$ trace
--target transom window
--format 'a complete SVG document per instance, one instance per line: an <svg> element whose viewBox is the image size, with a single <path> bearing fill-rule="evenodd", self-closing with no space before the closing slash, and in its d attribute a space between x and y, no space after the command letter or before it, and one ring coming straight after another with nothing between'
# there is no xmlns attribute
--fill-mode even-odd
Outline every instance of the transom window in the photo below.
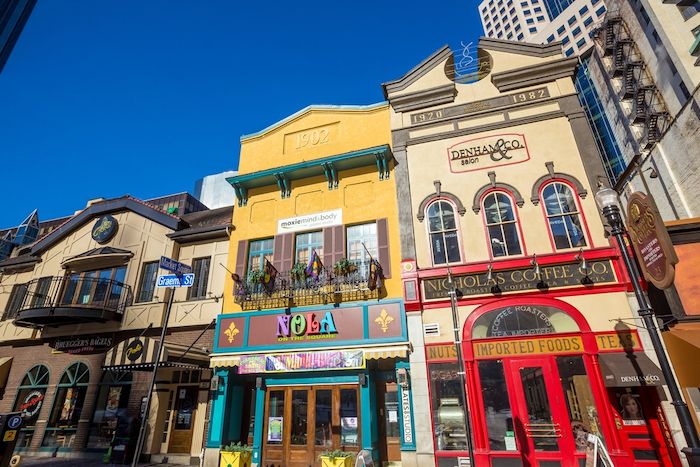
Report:
<svg viewBox="0 0 700 467"><path fill-rule="evenodd" d="M461 257L459 246L457 227L457 223L454 212L454 207L449 203L445 201L438 201L428 206L427 211L428 225L433 261L435 265L441 264L456 263L461 262Z"/></svg>
<svg viewBox="0 0 700 467"><path fill-rule="evenodd" d="M488 235L490 249L493 257L516 255L522 254L517 222L511 198L506 194L502 192L492 192L485 197L483 201L483 207Z"/></svg>
<svg viewBox="0 0 700 467"><path fill-rule="evenodd" d="M569 186L560 182L552 182L544 187L542 191L542 196L549 227L556 249L563 249L586 246L586 241L583 226L575 196Z"/></svg>
<svg viewBox="0 0 700 467"><path fill-rule="evenodd" d="M296 240L295 255L296 261L307 265L312 255L312 251L315 250L319 257L323 256L323 231L315 231L313 232L301 233L296 235Z"/></svg>
<svg viewBox="0 0 700 467"><path fill-rule="evenodd" d="M250 242L248 262L248 271L257 271L262 270L266 260L273 261L273 254L274 240L270 238Z"/></svg>

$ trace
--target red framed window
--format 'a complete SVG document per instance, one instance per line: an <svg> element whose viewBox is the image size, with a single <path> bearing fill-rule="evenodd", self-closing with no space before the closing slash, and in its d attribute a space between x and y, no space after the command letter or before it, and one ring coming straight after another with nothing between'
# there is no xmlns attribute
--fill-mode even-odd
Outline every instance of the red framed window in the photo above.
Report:
<svg viewBox="0 0 700 467"><path fill-rule="evenodd" d="M523 252L519 223L512 199L507 193L500 191L493 191L485 195L482 201L482 207L489 246L493 258L500 257L517 255L521 255Z"/></svg>
<svg viewBox="0 0 700 467"><path fill-rule="evenodd" d="M428 206L426 210L427 223L432 255L433 264L437 265L459 263L461 262L458 227L454 206L446 200L437 200Z"/></svg>
<svg viewBox="0 0 700 467"><path fill-rule="evenodd" d="M581 211L578 197L568 184L558 181L553 181L543 186L540 194L550 234L556 250L584 247L587 243L583 218Z"/></svg>

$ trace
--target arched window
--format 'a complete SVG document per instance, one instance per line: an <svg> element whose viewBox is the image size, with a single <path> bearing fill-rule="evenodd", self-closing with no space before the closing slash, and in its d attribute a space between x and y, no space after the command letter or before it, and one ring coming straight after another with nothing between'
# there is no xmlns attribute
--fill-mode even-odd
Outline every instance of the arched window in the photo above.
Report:
<svg viewBox="0 0 700 467"><path fill-rule="evenodd" d="M576 197L569 186L561 182L551 182L543 188L541 194L547 220L549 227L556 249L564 249L578 247L582 247L587 245L582 221Z"/></svg>
<svg viewBox="0 0 700 467"><path fill-rule="evenodd" d="M76 433L89 382L89 370L86 364L78 362L68 367L64 372L59 382L52 410L41 446L48 447L71 448L75 445Z"/></svg>
<svg viewBox="0 0 700 467"><path fill-rule="evenodd" d="M434 265L457 263L461 262L457 226L457 221L455 217L453 205L446 201L440 200L428 206L427 211L428 225L433 261Z"/></svg>
<svg viewBox="0 0 700 467"><path fill-rule="evenodd" d="M49 369L44 365L36 365L27 372L18 389L17 395L14 406L14 411L20 412L24 422L22 427L17 437L16 449L27 449L31 444L34 432L36 420L39 416L44 401L45 395L49 382Z"/></svg>
<svg viewBox="0 0 700 467"><path fill-rule="evenodd" d="M495 191L486 195L483 200L483 207L490 249L493 257L498 257L516 255L522 254L521 241L520 243L518 224L511 198L506 193Z"/></svg>

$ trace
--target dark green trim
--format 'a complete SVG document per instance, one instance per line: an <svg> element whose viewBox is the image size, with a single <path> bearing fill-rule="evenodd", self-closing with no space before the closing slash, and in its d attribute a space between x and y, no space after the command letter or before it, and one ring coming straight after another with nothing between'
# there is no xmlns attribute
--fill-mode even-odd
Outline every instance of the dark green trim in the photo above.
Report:
<svg viewBox="0 0 700 467"><path fill-rule="evenodd" d="M239 206L246 206L248 199L248 191L252 188L275 185L279 188L282 198L288 198L291 193L291 181L317 176L323 176L327 179L330 189L337 188L340 171L366 166L377 165L380 180L389 179L389 160L393 157L389 145L383 145L366 149L290 165L227 178L226 180L231 184L235 191Z"/></svg>

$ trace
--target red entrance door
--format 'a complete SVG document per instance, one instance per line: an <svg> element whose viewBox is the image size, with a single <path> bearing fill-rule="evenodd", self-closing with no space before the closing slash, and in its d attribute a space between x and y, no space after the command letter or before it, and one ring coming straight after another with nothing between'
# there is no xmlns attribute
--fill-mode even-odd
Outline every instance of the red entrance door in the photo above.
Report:
<svg viewBox="0 0 700 467"><path fill-rule="evenodd" d="M571 467L578 466L575 443L557 368L550 356L536 359L512 359L506 362L506 370L510 378L510 387L514 389L513 426L517 443L524 466Z"/></svg>

